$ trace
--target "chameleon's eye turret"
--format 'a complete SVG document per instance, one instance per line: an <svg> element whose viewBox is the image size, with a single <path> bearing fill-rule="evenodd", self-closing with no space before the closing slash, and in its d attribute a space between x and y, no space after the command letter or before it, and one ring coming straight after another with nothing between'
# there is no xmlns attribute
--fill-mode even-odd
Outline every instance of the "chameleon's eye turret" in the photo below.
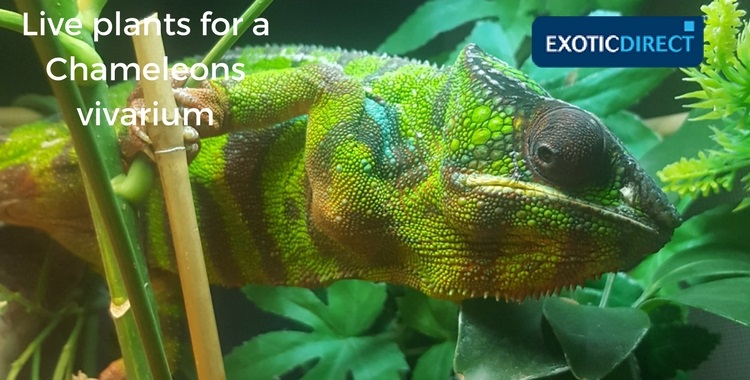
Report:
<svg viewBox="0 0 750 380"><path fill-rule="evenodd" d="M570 107L552 109L541 115L534 121L526 138L526 146L530 167L535 173L554 186L569 189L579 188L601 182L604 178L608 161L607 152L607 144L602 125L598 121L582 110Z"/></svg>

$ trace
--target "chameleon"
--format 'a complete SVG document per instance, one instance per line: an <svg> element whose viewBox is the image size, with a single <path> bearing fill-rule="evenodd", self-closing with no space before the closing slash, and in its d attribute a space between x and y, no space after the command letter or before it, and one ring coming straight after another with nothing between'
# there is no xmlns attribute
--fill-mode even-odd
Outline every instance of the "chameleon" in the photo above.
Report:
<svg viewBox="0 0 750 380"><path fill-rule="evenodd" d="M211 108L219 121L195 126L202 138L201 150L189 170L212 283L231 286L253 283L317 287L346 277L408 285L434 297L457 300L479 296L521 299L629 265L664 245L681 220L663 193L614 136L594 115L550 96L522 72L489 55L473 44L466 46L452 66L439 67L415 60L334 49L300 46L249 48L232 52L225 61L243 62L248 73L244 80L208 81L199 89L175 89L178 101L186 107ZM92 244L82 244L75 230L91 230L70 139L62 129L44 124L15 129L0 140L0 217L7 223L42 228L74 253L91 249ZM175 266L161 196L157 188L142 207L143 240L151 267L169 271ZM86 252L80 256L95 265L98 254Z"/></svg>
<svg viewBox="0 0 750 380"><path fill-rule="evenodd" d="M551 96L524 73L472 45L465 46L452 65L440 67L425 62L386 55L309 46L251 47L233 50L223 60L243 63L247 74L242 80L207 80L197 88L175 88L175 98L182 107L211 108L214 124L191 122L200 136L200 150L188 168L211 283L231 287L250 283L318 288L339 279L354 278L410 286L432 297L457 301L477 297L517 300L552 292L607 272L628 268L666 244L681 218L662 191L603 123L595 115ZM102 267L74 151L64 125L42 122L0 132L0 221L40 229L96 268ZM161 191L157 184L140 206L139 221L149 268L156 272L173 273L175 265ZM138 90L130 96L131 105L138 102Z"/></svg>

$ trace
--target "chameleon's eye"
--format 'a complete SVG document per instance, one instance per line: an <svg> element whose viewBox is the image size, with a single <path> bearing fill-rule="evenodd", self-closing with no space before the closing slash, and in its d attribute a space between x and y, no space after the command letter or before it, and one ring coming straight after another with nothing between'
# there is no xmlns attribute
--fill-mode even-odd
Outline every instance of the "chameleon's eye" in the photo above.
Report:
<svg viewBox="0 0 750 380"><path fill-rule="evenodd" d="M606 155L607 147L603 127L598 121L585 112L575 108L558 108L541 115L534 123L528 136L527 144L529 160L532 168L536 173L554 185L565 188L579 188L600 181L605 173L604 169L608 161Z"/></svg>

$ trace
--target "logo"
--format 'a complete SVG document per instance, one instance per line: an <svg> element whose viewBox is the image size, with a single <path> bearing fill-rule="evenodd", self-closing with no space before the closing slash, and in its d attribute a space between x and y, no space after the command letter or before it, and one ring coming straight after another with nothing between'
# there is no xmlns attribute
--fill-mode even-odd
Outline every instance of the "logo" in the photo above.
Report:
<svg viewBox="0 0 750 380"><path fill-rule="evenodd" d="M703 59L703 17L615 17L605 16L571 17L542 16L537 18L532 25L532 60L538 67L697 67Z"/></svg>

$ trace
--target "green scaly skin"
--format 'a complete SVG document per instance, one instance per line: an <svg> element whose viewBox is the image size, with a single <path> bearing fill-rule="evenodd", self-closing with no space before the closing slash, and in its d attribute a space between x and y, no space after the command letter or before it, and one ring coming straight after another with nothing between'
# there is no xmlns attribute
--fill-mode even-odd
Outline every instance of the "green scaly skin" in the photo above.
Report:
<svg viewBox="0 0 750 380"><path fill-rule="evenodd" d="M226 60L244 62L248 73L243 81L213 81L198 89L177 90L177 100L187 107L211 107L219 120L213 126L195 125L202 137L200 154L189 166L210 281L231 287L249 283L318 287L346 277L408 285L434 297L456 300L484 296L513 299L549 292L610 271L625 268L667 243L680 218L661 191L609 131L591 114L554 98L519 71L469 45L452 66L440 68L422 62L356 52L292 46L235 50ZM63 126L41 123L7 131L0 139L0 221L40 228L96 267L99 259L74 154ZM161 192L152 191L142 210L144 241L151 268L171 271L175 268Z"/></svg>

